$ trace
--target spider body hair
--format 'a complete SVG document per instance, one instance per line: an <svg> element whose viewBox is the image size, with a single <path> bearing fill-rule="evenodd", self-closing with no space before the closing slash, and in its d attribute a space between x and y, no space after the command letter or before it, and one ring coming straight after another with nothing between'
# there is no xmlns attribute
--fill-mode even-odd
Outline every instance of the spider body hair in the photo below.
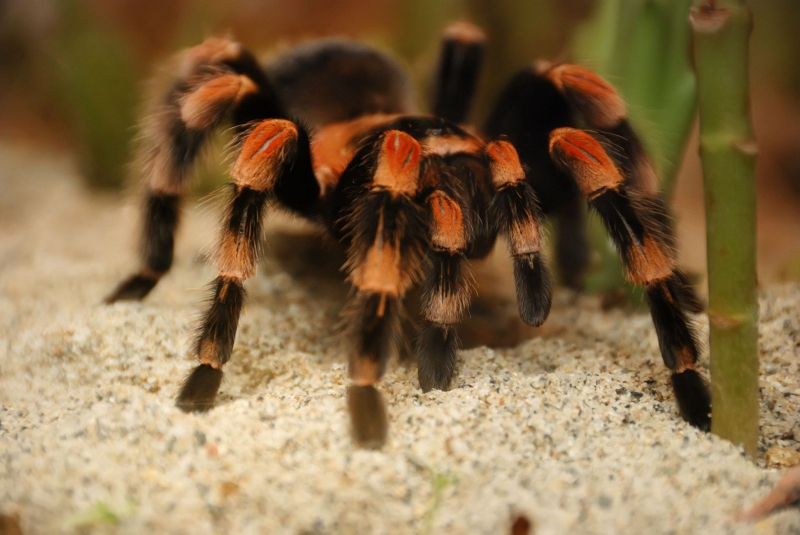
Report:
<svg viewBox="0 0 800 535"><path fill-rule="evenodd" d="M556 260L566 285L580 288L588 260L583 203L600 216L622 258L628 279L644 286L664 362L672 372L672 382L682 417L699 428L709 427L710 396L695 368L699 351L694 328L686 312L700 306L676 265L667 208L654 186L654 168L626 117L625 104L608 83L581 66L537 63L511 78L480 135L465 126L483 58L485 37L476 27L461 22L444 33L431 115L413 112L408 77L393 59L366 46L335 39L308 43L287 51L262 68L246 48L228 39L211 39L181 54L172 86L156 103L143 127L142 158L146 182L140 269L111 294L107 300L142 299L171 267L181 199L193 166L213 130L230 123L237 134L231 188L217 247L217 275L210 304L198 329L194 351L199 363L185 381L176 404L185 411L210 409L222 380L222 367L230 359L245 295L243 281L255 275L264 219L273 208L285 209L324 227L346 252L345 270L353 293L344 309L350 341L348 405L356 443L377 448L387 440L388 422L385 404L376 386L402 342L403 301L410 289L421 284L421 319L414 348L419 364L419 382L423 391L448 388L456 371L457 326L468 312L475 285L469 261L487 256L502 235L512 259L520 318L532 325L542 325L550 312L552 287L541 231L544 216L556 219ZM579 115L594 134L574 129Z"/></svg>
<svg viewBox="0 0 800 535"><path fill-rule="evenodd" d="M286 117L297 119L312 128L318 128L327 124L344 122L368 115L409 113L412 108L411 83L402 67L390 57L368 46L343 39L332 38L306 42L286 51L265 65L264 69L275 90Z"/></svg>

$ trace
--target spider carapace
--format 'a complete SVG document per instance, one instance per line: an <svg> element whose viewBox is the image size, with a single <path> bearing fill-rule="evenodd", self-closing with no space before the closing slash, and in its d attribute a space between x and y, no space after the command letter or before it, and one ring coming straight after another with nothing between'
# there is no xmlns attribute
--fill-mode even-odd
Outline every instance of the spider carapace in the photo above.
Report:
<svg viewBox="0 0 800 535"><path fill-rule="evenodd" d="M384 403L376 385L400 343L403 296L415 285L422 284L421 313L415 347L421 389L447 389L454 375L459 343L455 328L467 312L474 289L468 261L486 256L502 233L512 259L519 313L525 322L539 326L548 316L551 300L550 274L542 252L542 216L555 218L557 264L564 284L579 288L587 262L583 201L602 219L623 260L628 280L644 285L664 362L672 372L672 382L682 417L695 426L709 428L710 395L695 367L698 354L696 335L686 313L700 306L676 266L669 220L652 165L627 119L625 104L609 83L579 65L537 63L516 74L504 89L480 135L464 125L479 74L485 43L483 32L467 23L457 23L444 32L431 114L413 113L408 78L394 60L368 47L341 39L316 41L292 48L264 67L242 45L227 39L211 39L179 55L171 88L156 97L142 129L141 160L146 180L140 269L106 299L142 299L171 267L179 207L192 167L212 132L227 123L237 131L233 179L216 254L218 277L194 347L199 364L186 379L176 404L185 411L210 409L222 380L222 368L230 358L244 297L243 281L255 274L266 208L271 204L320 224L346 249L348 279L354 292L345 308L350 339L348 404L356 442L367 447L384 443L388 426Z"/></svg>

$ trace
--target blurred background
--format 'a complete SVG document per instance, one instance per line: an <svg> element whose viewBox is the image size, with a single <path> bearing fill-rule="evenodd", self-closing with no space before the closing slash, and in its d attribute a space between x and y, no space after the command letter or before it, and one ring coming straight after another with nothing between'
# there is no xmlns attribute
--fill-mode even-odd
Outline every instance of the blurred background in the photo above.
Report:
<svg viewBox="0 0 800 535"><path fill-rule="evenodd" d="M630 103L634 122L642 131L671 191L676 214L682 263L701 277L704 271L705 243L701 173L697 148L690 53L691 41L686 12L689 0L402 0L226 0L0 0L0 143L13 147L34 147L39 154L73 155L88 188L124 191L122 186L128 178L129 144L134 134L145 81L177 50L212 35L231 34L252 49L267 54L310 38L334 35L364 40L401 58L416 79L419 109L427 109L428 83L435 64L439 34L448 23L464 18L485 27L489 38L488 58L473 119L479 125L503 83L515 70L538 58L578 61L596 69L621 89ZM759 275L761 284L800 279L800 60L799 3L795 0L751 1L755 22L751 43L752 103L758 141ZM220 166L212 166L211 178L203 180L198 195L216 181L224 181Z"/></svg>

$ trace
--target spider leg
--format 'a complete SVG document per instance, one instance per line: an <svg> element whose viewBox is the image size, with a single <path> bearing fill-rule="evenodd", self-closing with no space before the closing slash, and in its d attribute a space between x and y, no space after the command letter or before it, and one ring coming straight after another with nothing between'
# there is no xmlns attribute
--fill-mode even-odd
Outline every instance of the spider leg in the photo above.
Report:
<svg viewBox="0 0 800 535"><path fill-rule="evenodd" d="M632 188L642 195L659 196L658 178L651 160L648 156L641 141L631 126L627 116L627 106L621 97L611 85L601 77L589 69L578 65L568 64L559 64L546 71L546 75L584 119L588 128L599 131L609 137L614 146L620 149L621 153L610 151L609 156L618 168L623 169L627 188Z"/></svg>
<svg viewBox="0 0 800 535"><path fill-rule="evenodd" d="M554 223L556 231L554 247L560 279L565 286L577 290L583 290L585 273L589 264L589 243L587 232L586 209L580 197L576 196L567 201L555 214Z"/></svg>
<svg viewBox="0 0 800 535"><path fill-rule="evenodd" d="M437 116L456 123L465 123L475 91L483 59L485 46L485 36L480 28L465 22L458 22L447 28L444 33L434 95L433 113Z"/></svg>
<svg viewBox="0 0 800 535"><path fill-rule="evenodd" d="M695 370L698 353L697 335L685 311L688 307L681 301L687 297L680 275L675 269L674 253L659 221L666 218L665 214L658 212L663 206L627 187L623 176L598 141L586 132L562 127L551 134L550 150L554 161L572 175L594 211L599 215L623 259L627 278L633 283L644 285L663 360L672 373L672 383L682 417L692 425L705 430L710 428L710 396L704 381Z"/></svg>
<svg viewBox="0 0 800 535"><path fill-rule="evenodd" d="M548 148L550 131L560 127L574 126L570 104L552 81L541 73L546 69L540 64L535 64L516 73L501 92L483 130L492 139L504 138L511 142L517 151L525 172L526 180L533 188L542 211L555 225L555 237L556 263L562 283L574 289L581 289L589 262L589 245L587 236L585 210L578 190L573 181L554 165L549 155Z"/></svg>
<svg viewBox="0 0 800 535"><path fill-rule="evenodd" d="M385 404L375 386L383 374L388 360L397 353L401 334L402 298L418 277L421 267L424 221L422 211L413 198L417 193L422 153L419 143L406 133L391 129L379 137L363 165L350 168L351 172L367 172L368 181L360 185L350 208L345 212L344 226L349 244L346 268L355 293L347 308L348 333L356 344L350 356L349 370L353 385L348 388L348 403L355 441L365 447L379 447L385 442L388 426Z"/></svg>
<svg viewBox="0 0 800 535"><path fill-rule="evenodd" d="M150 112L142 127L139 155L146 178L140 246L140 270L122 282L106 299L107 304L120 300L141 299L147 295L172 265L175 233L178 225L181 199L186 191L191 170L212 132L227 119L239 127L255 119L283 116L271 86L252 55L236 43L223 39L212 39L185 52L177 68L179 76L165 96L150 105Z"/></svg>
<svg viewBox="0 0 800 535"><path fill-rule="evenodd" d="M424 319L419 328L416 348L419 364L418 373L421 389L426 392L434 389L447 390L455 372L456 353L460 344L455 328L468 310L474 287L474 281L465 257L470 236L461 207L453 198L443 191L435 190L426 199L426 212L429 228L429 248L423 282L423 301L422 312Z"/></svg>
<svg viewBox="0 0 800 535"><path fill-rule="evenodd" d="M551 283L549 271L542 252L542 239L540 225L541 217L536 196L533 189L526 179L515 148L508 141L495 141L487 145L486 152L490 165L493 183L497 190L489 210L489 216L498 226L499 231L505 235L510 253L513 259L517 300L520 317L528 324L539 326L543 323L549 314L551 303Z"/></svg>
<svg viewBox="0 0 800 535"><path fill-rule="evenodd" d="M588 127L598 132L603 139L603 145L608 149L607 153L617 168L622 171L626 187L640 196L645 196L653 207L651 214L652 223L659 226L659 232L672 248L674 236L668 207L659 190L659 180L653 163L627 117L627 106L621 97L609 83L592 71L582 66L567 64L560 64L548 70L546 75L585 120ZM685 274L675 269L675 279L680 283L673 284L674 291L682 293L681 305L686 311L697 312L704 310L704 305L695 293Z"/></svg>
<svg viewBox="0 0 800 535"><path fill-rule="evenodd" d="M194 350L201 363L187 378L177 399L177 406L186 411L200 411L211 409L222 378L222 367L230 358L245 294L243 281L256 273L258 248L261 241L262 227L266 205L273 199L285 205L290 200L289 207L314 204L319 195L319 187L312 170L308 135L305 130L286 120L270 119L258 123L243 137L237 159L231 171L235 180L224 217L217 253L218 276L212 284L214 289L209 308L200 324Z"/></svg>

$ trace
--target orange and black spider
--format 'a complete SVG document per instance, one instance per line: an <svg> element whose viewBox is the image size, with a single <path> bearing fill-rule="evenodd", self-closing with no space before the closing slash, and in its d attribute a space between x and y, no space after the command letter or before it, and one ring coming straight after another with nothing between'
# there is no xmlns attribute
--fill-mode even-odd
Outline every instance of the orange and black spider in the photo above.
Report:
<svg viewBox="0 0 800 535"><path fill-rule="evenodd" d="M706 430L710 423L710 398L706 385L695 369L699 346L687 312L699 307L676 264L667 212L660 197L652 165L626 117L626 106L609 83L580 66L536 64L517 73L505 88L480 136L464 127L482 61L485 38L479 29L461 22L445 31L432 114L412 113L408 78L392 59L366 46L341 40L322 40L293 48L263 68L240 43L214 38L182 53L173 87L156 102L143 130L146 185L140 271L119 285L107 301L144 298L171 267L180 204L193 166L211 133L223 123L232 123L238 133L232 189L222 225L213 298L198 333L194 351L200 363L187 378L176 402L183 410L206 410L212 406L233 346L245 294L242 282L255 274L265 208L272 204L323 226L347 250L346 270L354 292L346 309L352 344L348 401L356 442L376 446L385 441L387 420L382 398L375 386L400 344L402 301L411 287L422 284L422 310L415 347L421 389L447 389L453 377L459 342L455 328L468 310L474 287L468 261L487 256L500 233L505 236L513 263L519 314L525 322L538 326L547 318L551 303L551 280L542 251L542 215L556 217L558 265L565 283L579 288L587 262L583 198L601 218L622 257L629 281L644 285L664 362L672 372L672 383L683 419ZM592 133L574 128L579 119Z"/></svg>

